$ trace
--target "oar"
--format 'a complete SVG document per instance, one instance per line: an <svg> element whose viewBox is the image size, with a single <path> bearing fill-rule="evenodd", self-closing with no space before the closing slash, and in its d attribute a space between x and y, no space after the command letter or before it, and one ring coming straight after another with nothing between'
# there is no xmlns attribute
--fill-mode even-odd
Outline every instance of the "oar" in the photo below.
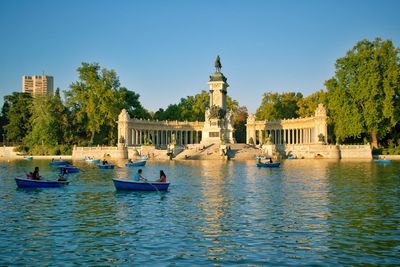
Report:
<svg viewBox="0 0 400 267"><path fill-rule="evenodd" d="M153 185L153 184L149 182L145 179L144 182L150 185L154 188L155 188L160 197L161 200L163 200L163 197L157 187Z"/></svg>

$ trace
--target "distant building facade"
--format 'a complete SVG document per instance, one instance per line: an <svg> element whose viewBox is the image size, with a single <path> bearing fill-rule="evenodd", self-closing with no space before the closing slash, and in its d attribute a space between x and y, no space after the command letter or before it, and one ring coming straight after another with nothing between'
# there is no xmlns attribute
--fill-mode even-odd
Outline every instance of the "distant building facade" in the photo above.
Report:
<svg viewBox="0 0 400 267"><path fill-rule="evenodd" d="M54 80L53 76L40 75L37 75L33 76L22 76L22 92L32 94L33 96L38 95L49 94L53 94L54 88Z"/></svg>

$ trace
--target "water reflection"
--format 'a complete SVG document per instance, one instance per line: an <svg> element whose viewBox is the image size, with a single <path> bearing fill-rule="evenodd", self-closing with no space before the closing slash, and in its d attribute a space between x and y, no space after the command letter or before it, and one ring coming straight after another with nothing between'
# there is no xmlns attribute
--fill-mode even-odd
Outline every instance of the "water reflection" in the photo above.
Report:
<svg viewBox="0 0 400 267"><path fill-rule="evenodd" d="M394 173L398 172L397 164L387 165L378 165L371 162L343 162L340 167L334 170L330 174L330 180L333 188L328 197L330 201L329 207L330 211L330 215L327 220L329 227L328 231L330 235L329 244L330 248L336 252L341 252L340 263L350 262L359 263L358 255L363 254L371 264L376 264L398 260L399 242L399 235L393 235L394 232L398 231L398 215L400 210L399 205L393 205L393 203L399 203L400 198L399 189L400 183L398 177Z"/></svg>
<svg viewBox="0 0 400 267"><path fill-rule="evenodd" d="M124 167L103 171L82 162L73 162L82 168L82 172L69 177L71 184L65 188L28 190L17 189L13 178L38 165L47 176L55 174L46 161L32 162L0 162L0 245L0 265L62 265L66 262L72 265L180 265L347 265L374 265L387 264L398 265L400 212L399 199L400 194L399 164L377 165L370 161L354 161L302 160L284 161L281 168L275 169L256 168L254 161L241 162L189 161L150 162L142 169L148 179L157 178L160 169L164 169L171 184L170 191L165 193L151 192L116 192L111 178L130 178L137 169Z"/></svg>

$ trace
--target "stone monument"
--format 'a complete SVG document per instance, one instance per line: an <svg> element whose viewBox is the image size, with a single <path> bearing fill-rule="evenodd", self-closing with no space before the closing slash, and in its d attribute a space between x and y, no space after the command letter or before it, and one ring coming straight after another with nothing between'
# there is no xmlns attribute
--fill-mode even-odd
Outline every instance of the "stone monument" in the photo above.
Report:
<svg viewBox="0 0 400 267"><path fill-rule="evenodd" d="M210 79L208 83L210 89L209 94L210 100L209 106L206 110L205 115L205 121L202 133L202 139L201 144L205 145L210 144L218 144L218 145L230 143L235 143L235 140L233 136L234 129L233 124L233 115L232 111L227 110L227 90L228 86L227 79L221 71L222 66L218 55L215 62L216 71L210 75Z"/></svg>

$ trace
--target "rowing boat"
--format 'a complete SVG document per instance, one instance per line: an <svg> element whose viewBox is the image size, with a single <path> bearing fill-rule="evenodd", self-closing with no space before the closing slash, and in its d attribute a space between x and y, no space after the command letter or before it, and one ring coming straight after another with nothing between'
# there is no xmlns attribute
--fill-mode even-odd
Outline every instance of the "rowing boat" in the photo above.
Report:
<svg viewBox="0 0 400 267"><path fill-rule="evenodd" d="M140 182L128 180L113 179L113 181L114 185L117 190L121 190L140 191L167 191L170 184L171 183L155 182Z"/></svg>
<svg viewBox="0 0 400 267"><path fill-rule="evenodd" d="M99 169L114 169L115 165L113 164L98 164Z"/></svg>
<svg viewBox="0 0 400 267"><path fill-rule="evenodd" d="M128 167L135 167L144 166L146 165L146 161L136 161L138 162L134 162L126 163L125 166Z"/></svg>
<svg viewBox="0 0 400 267"><path fill-rule="evenodd" d="M48 180L35 180L23 178L15 178L16 183L19 188L51 188L60 187L68 184L70 182L66 181Z"/></svg>
<svg viewBox="0 0 400 267"><path fill-rule="evenodd" d="M273 168L278 168L280 166L280 162L276 162L274 163L257 163L257 167Z"/></svg>
<svg viewBox="0 0 400 267"><path fill-rule="evenodd" d="M59 166L59 172L62 173L65 168L66 173L78 173L80 171L79 168L72 166Z"/></svg>

